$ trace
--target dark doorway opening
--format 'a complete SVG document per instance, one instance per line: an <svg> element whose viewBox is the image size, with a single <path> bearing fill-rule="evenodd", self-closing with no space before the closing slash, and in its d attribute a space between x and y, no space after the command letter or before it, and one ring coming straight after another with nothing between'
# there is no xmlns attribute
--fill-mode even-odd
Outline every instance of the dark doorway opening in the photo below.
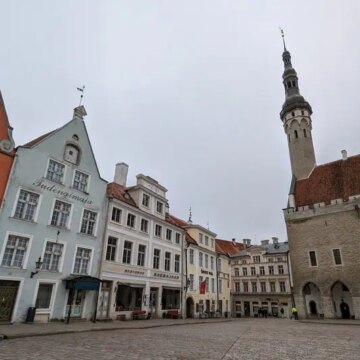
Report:
<svg viewBox="0 0 360 360"><path fill-rule="evenodd" d="M350 319L350 309L347 303L343 302L340 303L340 308L341 314L343 319Z"/></svg>
<svg viewBox="0 0 360 360"><path fill-rule="evenodd" d="M187 318L193 318L194 316L194 302L192 298L190 297L188 297L186 301L186 314Z"/></svg>
<svg viewBox="0 0 360 360"><path fill-rule="evenodd" d="M250 303L248 302L244 302L244 316L249 317L250 315Z"/></svg>
<svg viewBox="0 0 360 360"><path fill-rule="evenodd" d="M309 307L311 316L312 315L318 315L317 307L316 302L312 300L312 301L309 302Z"/></svg>

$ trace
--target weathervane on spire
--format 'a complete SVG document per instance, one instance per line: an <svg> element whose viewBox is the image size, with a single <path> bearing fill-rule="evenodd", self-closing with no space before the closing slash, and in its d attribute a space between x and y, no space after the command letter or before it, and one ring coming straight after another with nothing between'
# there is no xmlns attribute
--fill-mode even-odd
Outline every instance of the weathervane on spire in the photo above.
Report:
<svg viewBox="0 0 360 360"><path fill-rule="evenodd" d="M285 40L284 33L284 32L282 28L279 28L281 32L282 40L283 38L284 51L288 50L286 48Z"/></svg>
<svg viewBox="0 0 360 360"><path fill-rule="evenodd" d="M79 105L80 106L82 102L83 97L85 88L85 85L83 85L82 88L78 87L76 89L80 92L81 92L80 100Z"/></svg>
<svg viewBox="0 0 360 360"><path fill-rule="evenodd" d="M192 210L190 205L189 212L189 216L188 223L191 224L192 222Z"/></svg>

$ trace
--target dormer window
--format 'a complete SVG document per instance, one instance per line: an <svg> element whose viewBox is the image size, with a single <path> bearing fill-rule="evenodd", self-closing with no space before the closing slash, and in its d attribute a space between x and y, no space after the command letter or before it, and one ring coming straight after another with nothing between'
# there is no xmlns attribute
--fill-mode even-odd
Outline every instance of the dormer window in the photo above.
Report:
<svg viewBox="0 0 360 360"><path fill-rule="evenodd" d="M148 208L150 203L150 196L146 194L143 194L142 205Z"/></svg>
<svg viewBox="0 0 360 360"><path fill-rule="evenodd" d="M158 201L157 202L156 211L161 214L163 213L163 203L162 203Z"/></svg>
<svg viewBox="0 0 360 360"><path fill-rule="evenodd" d="M67 144L65 148L65 150L64 159L69 162L76 165L79 163L79 155L80 153L79 148L74 145L70 144Z"/></svg>

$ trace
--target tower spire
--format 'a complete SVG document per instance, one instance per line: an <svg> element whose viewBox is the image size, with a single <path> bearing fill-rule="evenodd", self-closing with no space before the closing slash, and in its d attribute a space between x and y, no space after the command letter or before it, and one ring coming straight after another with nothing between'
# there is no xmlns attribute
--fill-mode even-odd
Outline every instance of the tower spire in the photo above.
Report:
<svg viewBox="0 0 360 360"><path fill-rule="evenodd" d="M282 28L280 28L280 30L283 42L284 48L284 52L287 51L285 41L284 32Z"/></svg>

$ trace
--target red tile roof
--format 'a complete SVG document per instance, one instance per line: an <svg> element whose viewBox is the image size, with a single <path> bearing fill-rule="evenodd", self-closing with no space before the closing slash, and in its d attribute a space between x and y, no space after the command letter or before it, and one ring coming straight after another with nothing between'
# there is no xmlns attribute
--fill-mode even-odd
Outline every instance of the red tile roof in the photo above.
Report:
<svg viewBox="0 0 360 360"><path fill-rule="evenodd" d="M232 241L217 239L215 239L215 246L216 252L224 254L229 254L233 255L238 253L245 249L245 246L241 243L234 242Z"/></svg>
<svg viewBox="0 0 360 360"><path fill-rule="evenodd" d="M172 215L168 214L167 215L166 220L174 225L175 225L184 229L185 229L186 226L189 226L189 224L183 220L180 219ZM196 240L191 237L187 231L186 232L185 237L187 242L197 245L197 244Z"/></svg>
<svg viewBox="0 0 360 360"><path fill-rule="evenodd" d="M52 133L56 131L57 130L54 130L49 132L45 134L44 134L33 140L23 145L23 147L27 147L30 148L34 146L35 145L40 142L48 136L52 134Z"/></svg>
<svg viewBox="0 0 360 360"><path fill-rule="evenodd" d="M324 202L329 205L331 200L342 198L340 199L348 200L349 196L360 194L360 155L356 155L344 160L340 160L315 167L308 179L296 180L295 191L295 198L296 206L312 205L316 203Z"/></svg>
<svg viewBox="0 0 360 360"><path fill-rule="evenodd" d="M135 207L137 207L136 203L127 191L126 187L123 186L114 182L107 184L107 196L124 202Z"/></svg>

